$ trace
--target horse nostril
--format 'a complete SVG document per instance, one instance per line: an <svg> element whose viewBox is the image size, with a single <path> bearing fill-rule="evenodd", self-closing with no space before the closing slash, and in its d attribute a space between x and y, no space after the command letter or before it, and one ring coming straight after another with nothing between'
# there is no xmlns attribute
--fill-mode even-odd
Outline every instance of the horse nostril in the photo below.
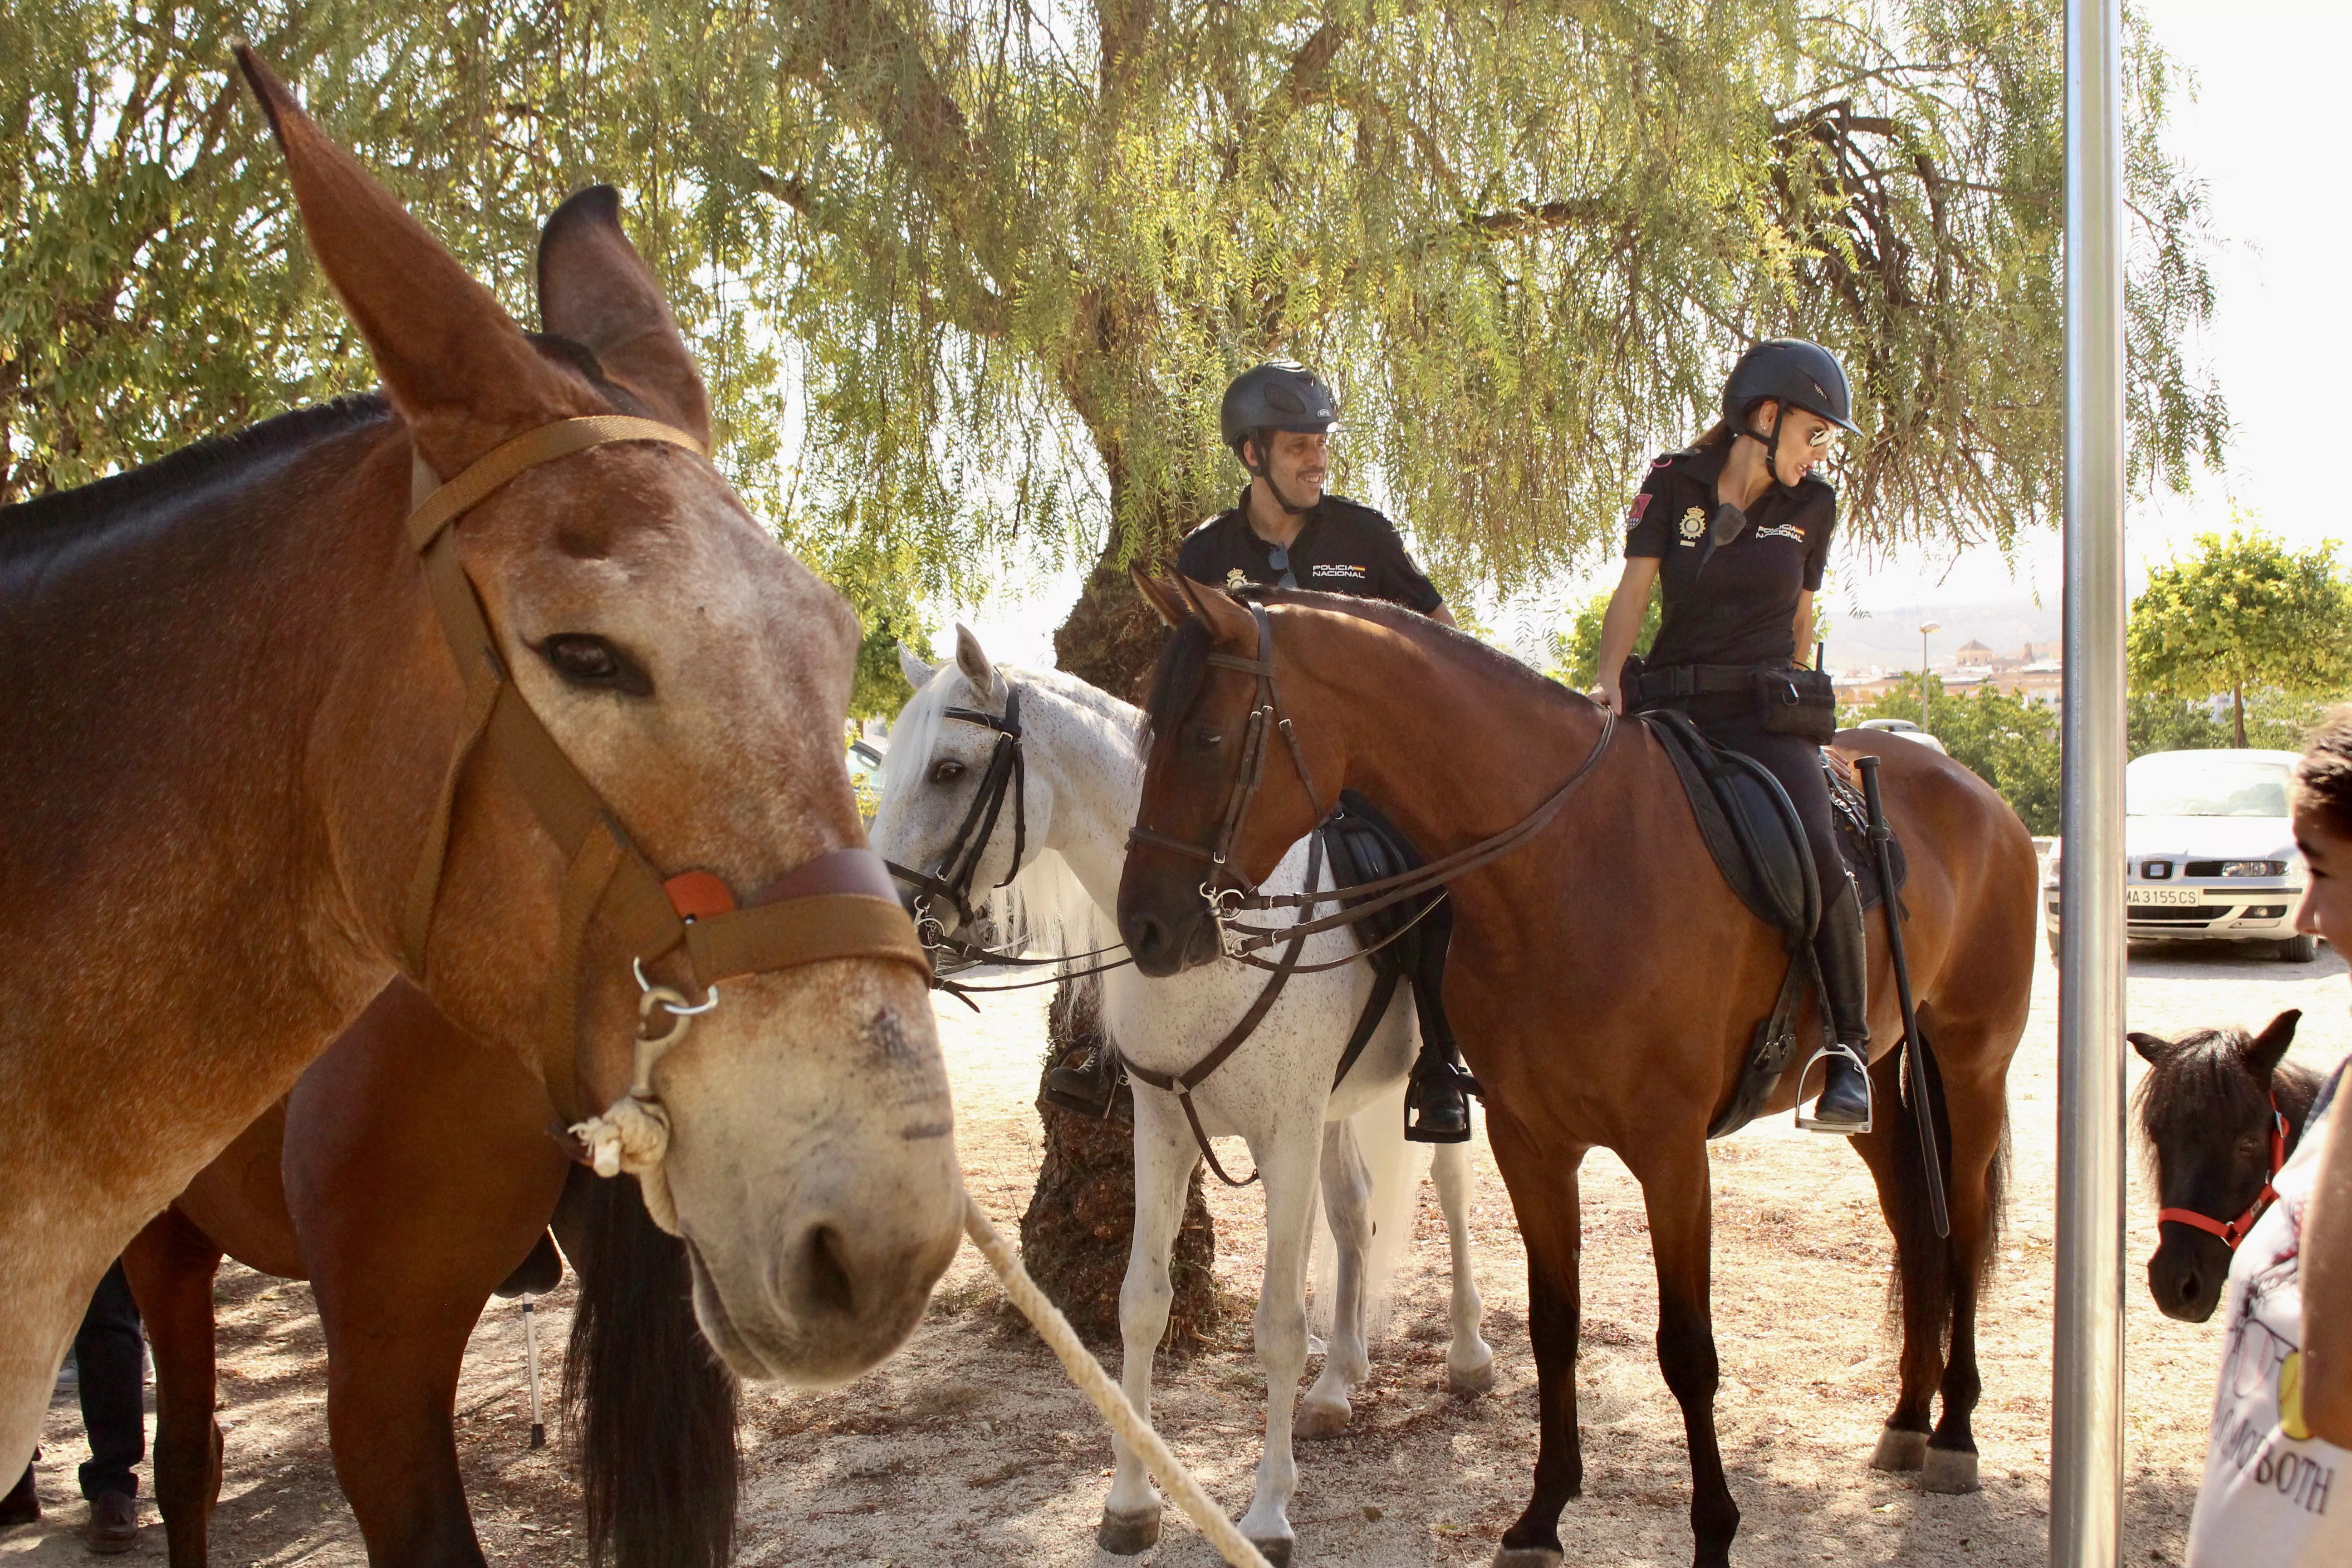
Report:
<svg viewBox="0 0 2352 1568"><path fill-rule="evenodd" d="M842 1256L842 1237L829 1226L821 1225L812 1228L803 1253L803 1299L812 1311L855 1315L855 1295L847 1266Z"/></svg>
<svg viewBox="0 0 2352 1568"><path fill-rule="evenodd" d="M1158 919L1149 914L1138 913L1129 917L1123 934L1131 952L1139 960L1156 954L1166 940L1165 929Z"/></svg>

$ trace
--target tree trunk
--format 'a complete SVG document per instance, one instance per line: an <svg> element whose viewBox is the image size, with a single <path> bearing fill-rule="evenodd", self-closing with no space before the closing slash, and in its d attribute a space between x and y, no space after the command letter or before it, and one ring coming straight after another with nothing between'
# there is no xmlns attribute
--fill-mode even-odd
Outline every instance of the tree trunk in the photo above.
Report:
<svg viewBox="0 0 2352 1568"><path fill-rule="evenodd" d="M2245 749L2247 745L2242 685L2237 685L2232 688L2234 743L2238 749Z"/></svg>
<svg viewBox="0 0 2352 1568"><path fill-rule="evenodd" d="M1052 1106L1040 1095L1045 1149L1037 1184L1021 1225L1025 1262L1039 1283L1083 1333L1100 1339L1116 1335L1118 1299L1131 1238L1134 1201L1131 1123L1125 1116L1099 1122ZM1105 551L1055 640L1057 668L1129 701L1142 701L1165 629L1129 582L1115 540ZM1214 1227L1203 1199L1202 1169L1195 1164L1171 1273L1175 1297L1165 1347L1180 1352L1196 1347L1223 1311L1213 1277ZM1047 1068L1079 1043L1101 1043L1098 982L1078 980L1057 987L1050 1016ZM1171 552L1178 528L1164 510L1135 557L1151 565Z"/></svg>

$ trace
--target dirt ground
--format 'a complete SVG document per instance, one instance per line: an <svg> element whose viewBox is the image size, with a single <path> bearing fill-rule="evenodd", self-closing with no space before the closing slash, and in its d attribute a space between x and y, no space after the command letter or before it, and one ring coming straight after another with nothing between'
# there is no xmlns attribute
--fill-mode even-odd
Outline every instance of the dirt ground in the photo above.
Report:
<svg viewBox="0 0 2352 1568"><path fill-rule="evenodd" d="M1890 1250L1862 1163L1837 1142L1759 1124L1717 1146L1716 1314L1723 1377L1717 1414L1732 1489L1744 1515L1735 1554L1748 1563L2039 1564L2046 1561L2056 976L2044 962L2011 1084L2016 1152L2007 1237L1982 1321L1981 1493L1933 1498L1864 1465L1894 1394L1893 1342L1885 1316ZM1110 1565L1092 1540L1111 1464L1108 1436L1042 1346L1004 1314L984 1264L967 1247L907 1349L845 1390L748 1394L740 1557L748 1563ZM1524 1501L1534 1455L1534 1374L1525 1331L1525 1270L1505 1193L1481 1147L1475 1225L1498 1383L1489 1397L1458 1402L1442 1394L1445 1252L1433 1197L1424 1187L1415 1249L1397 1284L1395 1317L1348 1434L1299 1447L1302 1485L1293 1508L1300 1565L1482 1564ZM1588 1481L1562 1521L1573 1561L1674 1564L1688 1562L1687 1473L1678 1414L1652 1357L1655 1293L1638 1190L1613 1157L1597 1152L1585 1163L1585 1331L1580 1373ZM214 1561L227 1564L361 1564L365 1556L327 1458L322 1342L309 1289L227 1267L217 1286L228 1474L213 1531ZM2127 1562L2179 1563L2202 1458L2219 1326L2175 1324L2154 1311L2137 1272L2154 1244L2154 1205L2135 1169L2129 1237ZM459 1395L461 1461L491 1560L559 1563L583 1558L561 1446L529 1451L520 1312L494 1301L474 1337ZM2168 1035L2224 1022L2256 1027L2289 1005L2305 1010L2294 1058L2325 1067L2352 1049L2345 963L2332 952L2301 967L2183 945L2135 950L2130 967L2130 1026ZM1240 1304L1213 1351L1161 1373L1158 1424L1215 1495L1238 1511L1256 1461L1263 1384L1247 1342L1261 1242L1256 1195L1213 1190L1221 1277ZM1044 1028L1042 990L941 1013L971 1189L1008 1230L1024 1205L1040 1145L1031 1098ZM85 1453L70 1390L53 1405L39 1478L47 1520L0 1535L0 1559L81 1562L73 1468ZM1171 1507L1158 1563L1203 1568L1215 1557ZM568 1321L569 1283L541 1304L541 1338L551 1392ZM145 1533L139 1557L163 1558L159 1526Z"/></svg>

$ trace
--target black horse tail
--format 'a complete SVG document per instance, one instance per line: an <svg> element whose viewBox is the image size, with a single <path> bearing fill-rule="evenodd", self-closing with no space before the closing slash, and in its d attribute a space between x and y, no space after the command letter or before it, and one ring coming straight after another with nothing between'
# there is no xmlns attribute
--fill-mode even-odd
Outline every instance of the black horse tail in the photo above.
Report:
<svg viewBox="0 0 2352 1568"><path fill-rule="evenodd" d="M1888 1302L1889 1316L1899 1316L1921 1344L1948 1346L1955 1289L1953 1244L1937 1234L1927 1179L1927 1160L1912 1107L1899 1097L1899 1052L1882 1059L1874 1087L1877 1114L1894 1118L1895 1212L1890 1217L1897 1258ZM1999 1148L1987 1173L1986 1205L1992 1232L1975 1264L1977 1277L1969 1283L1981 1289L1998 1255L1998 1243L2004 1216L2011 1146L2009 1127L2004 1122ZM1948 1103L1930 1043L1916 1059L1924 1060L1943 1187L1948 1195L1952 1192L1952 1134ZM1924 1038L1928 1031L1924 1019L1919 1026Z"/></svg>
<svg viewBox="0 0 2352 1568"><path fill-rule="evenodd" d="M732 1558L738 1485L738 1384L703 1340L692 1312L690 1275L684 1243L654 1225L635 1178L596 1179L578 1170L572 1183L579 1205L579 1289L563 1381L569 1426L583 1474L590 1564L631 1568L722 1568Z"/></svg>

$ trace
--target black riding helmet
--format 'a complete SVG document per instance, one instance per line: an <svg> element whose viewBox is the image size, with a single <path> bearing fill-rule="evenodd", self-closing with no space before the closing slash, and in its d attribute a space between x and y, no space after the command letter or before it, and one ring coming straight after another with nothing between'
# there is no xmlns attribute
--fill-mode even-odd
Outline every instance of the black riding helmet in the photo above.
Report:
<svg viewBox="0 0 2352 1568"><path fill-rule="evenodd" d="M1262 363L1236 377L1224 393L1220 410L1220 437L1239 458L1244 441L1260 431L1326 433L1337 423L1338 398L1312 373L1295 362L1275 361Z"/></svg>
<svg viewBox="0 0 2352 1568"><path fill-rule="evenodd" d="M1859 433L1852 419L1848 381L1835 354L1817 344L1802 339L1772 339L1759 342L1743 353L1727 380L1723 397L1723 417L1737 436L1757 439L1766 446L1768 469L1776 482L1781 482L1777 462L1780 422L1790 406L1811 413L1848 431ZM1748 413L1758 402L1772 398L1778 405L1770 431L1759 435L1747 427Z"/></svg>

